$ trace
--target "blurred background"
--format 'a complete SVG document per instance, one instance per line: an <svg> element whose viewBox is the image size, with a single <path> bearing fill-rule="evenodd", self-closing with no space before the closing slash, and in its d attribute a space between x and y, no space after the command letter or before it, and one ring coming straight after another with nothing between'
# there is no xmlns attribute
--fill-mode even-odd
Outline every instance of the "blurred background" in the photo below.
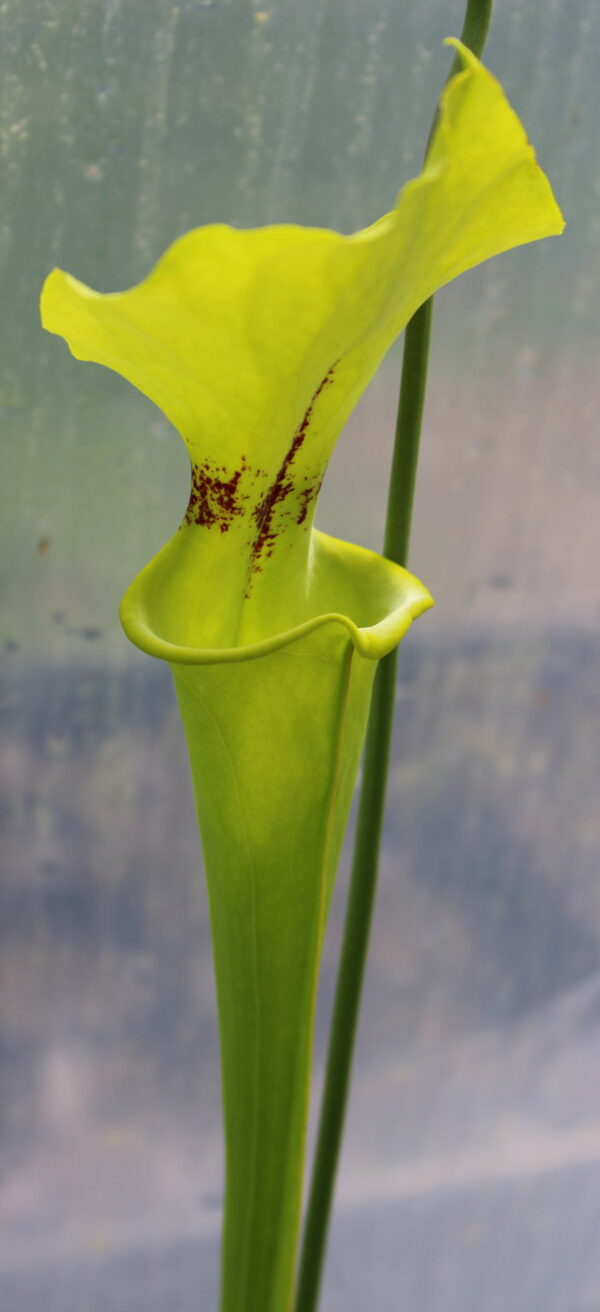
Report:
<svg viewBox="0 0 600 1312"><path fill-rule="evenodd" d="M441 39L462 27L458 0L3 0L0 105L2 216L0 751L2 831L0 902L0 1306L10 1312L216 1312L222 1157L217 1031L207 911L187 761L168 670L128 646L117 621L117 602L134 575L175 530L186 504L188 476L184 446L151 404L106 370L74 363L62 342L40 332L36 305L43 277L57 263L100 290L118 290L142 278L167 244L189 227L221 219L243 226L288 219L352 231L388 210L400 185L418 171L435 99L450 61ZM438 601L407 638L401 652L394 762L377 914L322 1310L338 1312L600 1312L600 981L598 576L600 207L600 7L592 0L498 0L486 58L521 115L569 223L565 236L500 257L438 296L411 564ZM319 503L321 528L379 548L399 370L396 349L366 394L339 445ZM320 1076L348 867L349 844L342 865L325 956L317 1038L316 1087Z"/></svg>

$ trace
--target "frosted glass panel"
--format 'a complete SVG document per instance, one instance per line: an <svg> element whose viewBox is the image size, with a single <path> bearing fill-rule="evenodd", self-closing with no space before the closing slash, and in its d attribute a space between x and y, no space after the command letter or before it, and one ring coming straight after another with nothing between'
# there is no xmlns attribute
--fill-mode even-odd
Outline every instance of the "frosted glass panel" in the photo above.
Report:
<svg viewBox="0 0 600 1312"><path fill-rule="evenodd" d="M2 810L0 962L0 1305L10 1312L216 1312L222 1159L217 1033L207 912L187 761L167 670L126 646L116 608L127 583L176 527L187 501L187 462L182 444L153 406L114 376L73 362L62 343L39 330L36 302L44 275L56 263L105 291L140 279L169 241L191 226L221 219L245 226L289 219L352 230L380 216L419 165L434 101L449 62L441 39L462 26L455 0L271 0L254 4L220 0L8 0L2 5L1 128L3 146L1 411L2 417L0 679ZM599 649L598 534L599 82L600 10L594 0L499 0L486 55L526 124L568 219L565 237L508 255L465 277L438 298L411 564L437 598L401 650L393 775L373 946L322 1310L338 1312L599 1312L600 1115ZM334 457L319 507L322 528L379 547L399 366L397 350L369 389ZM326 951L317 1038L318 1086L348 865L345 853Z"/></svg>

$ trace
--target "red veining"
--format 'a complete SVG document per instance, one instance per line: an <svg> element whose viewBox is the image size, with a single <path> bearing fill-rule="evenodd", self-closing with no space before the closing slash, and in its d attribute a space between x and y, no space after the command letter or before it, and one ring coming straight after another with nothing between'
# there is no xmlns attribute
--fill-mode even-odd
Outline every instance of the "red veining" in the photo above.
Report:
<svg viewBox="0 0 600 1312"><path fill-rule="evenodd" d="M301 526L305 521L311 504L316 500L322 484L322 479L319 479L312 484L307 485L300 493L300 505L296 523Z"/></svg>
<svg viewBox="0 0 600 1312"><path fill-rule="evenodd" d="M278 533L273 524L276 507L287 498L294 487L293 479L289 477L290 468L306 437L316 400L326 386L332 381L335 363L328 371L314 394L276 476L254 511L257 533L251 547L251 573L257 572L261 567L261 558L271 556ZM301 503L297 523L304 523L310 503L319 488L315 485L301 493Z"/></svg>
<svg viewBox="0 0 600 1312"><path fill-rule="evenodd" d="M192 466L192 484L184 522L209 528L216 527L224 534L230 529L235 518L244 515L255 525L254 537L249 544L249 579L247 596L250 590L252 575L261 570L263 560L271 556L281 528L275 521L276 510L295 490L297 495L296 504L288 517L301 527L307 519L309 510L319 492L322 481L319 477L299 488L290 471L295 459L306 438L317 399L327 385L332 382L337 360L327 372L314 394L275 477L253 508L248 504L258 481L267 477L264 470L250 466L243 456L238 468L226 478L227 469L207 459ZM250 491L243 491L242 487L250 487ZM245 475L252 480L249 485Z"/></svg>
<svg viewBox="0 0 600 1312"><path fill-rule="evenodd" d="M184 522L209 527L217 525L223 534L231 527L234 517L242 514L242 508L239 503L241 499L238 490L244 464L227 479L219 477L219 472L225 474L225 467L213 467L208 460L192 466L192 485Z"/></svg>

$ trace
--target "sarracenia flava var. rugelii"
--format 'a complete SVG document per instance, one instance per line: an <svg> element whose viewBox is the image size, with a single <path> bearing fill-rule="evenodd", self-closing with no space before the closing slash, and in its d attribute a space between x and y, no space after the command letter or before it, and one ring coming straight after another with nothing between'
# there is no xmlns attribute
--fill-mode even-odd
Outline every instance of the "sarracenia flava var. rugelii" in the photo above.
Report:
<svg viewBox="0 0 600 1312"><path fill-rule="evenodd" d="M346 419L387 351L414 312L436 289L489 256L562 230L562 218L523 129L495 79L457 42L464 68L442 94L441 113L423 172L402 190L391 213L355 235L285 225L241 231L222 224L194 230L173 244L143 283L122 293L101 296L59 269L49 275L42 294L43 326L65 337L75 357L104 364L130 380L162 409L184 438L191 459L191 493L183 521L171 540L130 586L121 605L122 626L133 643L171 666L187 737L208 879L221 1035L227 1157L222 1312L282 1312L290 1306L299 1221L317 973L327 909L362 746L375 667L432 601L426 589L405 571L375 554L329 537L313 528L316 499L332 448Z"/></svg>

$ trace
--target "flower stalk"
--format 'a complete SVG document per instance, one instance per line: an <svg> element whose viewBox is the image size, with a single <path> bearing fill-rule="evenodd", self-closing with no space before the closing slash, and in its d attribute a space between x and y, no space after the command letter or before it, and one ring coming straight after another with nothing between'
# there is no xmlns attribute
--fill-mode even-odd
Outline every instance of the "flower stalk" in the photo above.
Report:
<svg viewBox="0 0 600 1312"><path fill-rule="evenodd" d="M367 732L353 856L343 936L338 967L315 1152L300 1250L294 1312L316 1312L322 1279L334 1193L348 1101L352 1067L377 885L394 717L398 652L396 648L380 663L375 678ZM430 297L416 312L406 327L399 400L388 494L383 555L401 566L407 564L426 387L434 297ZM461 40L478 58L482 54L491 19L493 0L468 0ZM460 72L460 55L456 51L447 80ZM439 119L436 108L427 144L425 159Z"/></svg>

